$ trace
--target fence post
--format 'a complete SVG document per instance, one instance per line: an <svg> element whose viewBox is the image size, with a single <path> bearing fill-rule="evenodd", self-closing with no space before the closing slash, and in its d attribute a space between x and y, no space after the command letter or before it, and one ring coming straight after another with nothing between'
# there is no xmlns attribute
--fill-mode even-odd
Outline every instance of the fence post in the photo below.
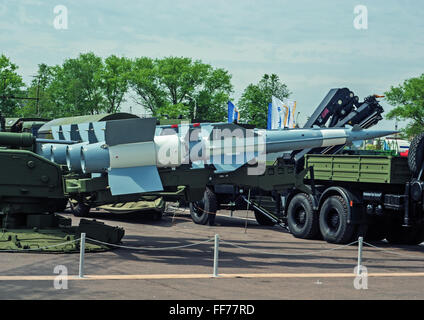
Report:
<svg viewBox="0 0 424 320"><path fill-rule="evenodd" d="M218 264L219 246L219 235L215 233L214 253L214 257L213 272L213 277L218 277Z"/></svg>
<svg viewBox="0 0 424 320"><path fill-rule="evenodd" d="M83 278L84 276L84 262L85 244L85 239L86 235L85 233L81 233L80 244L80 253L79 270L79 278Z"/></svg>
<svg viewBox="0 0 424 320"><path fill-rule="evenodd" d="M363 237L359 237L358 240L358 253L357 270L357 275L360 275L362 270L361 271L362 265L362 257L363 241Z"/></svg>

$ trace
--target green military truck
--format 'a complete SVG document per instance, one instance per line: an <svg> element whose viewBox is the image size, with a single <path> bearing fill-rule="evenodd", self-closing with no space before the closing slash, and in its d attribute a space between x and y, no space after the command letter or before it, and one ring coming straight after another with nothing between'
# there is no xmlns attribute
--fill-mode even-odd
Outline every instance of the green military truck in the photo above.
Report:
<svg viewBox="0 0 424 320"><path fill-rule="evenodd" d="M295 173L295 164L280 159L275 163L267 166L265 173L261 176L251 177L236 173L215 178L208 187L202 200L191 203L191 215L194 222L201 224L214 224L214 213L220 209L238 210L247 208L254 211L257 222L262 225L273 225L278 224L286 228L296 237L306 239L323 239L332 243L347 243L355 240L360 236L364 236L367 241L387 240L391 244L417 245L424 241L424 183L422 175L422 166L424 158L424 133L411 143L409 158L390 155L377 155L343 154L333 155L311 154L305 155L305 169L299 173Z"/></svg>
<svg viewBox="0 0 424 320"><path fill-rule="evenodd" d="M215 212L220 209L236 210L249 208L254 211L257 222L262 225L273 225L278 224L289 230L295 237L307 239L322 238L328 242L339 243L347 243L362 235L369 240L378 240L385 239L394 244L418 244L424 241L424 180L423 176L424 160L424 135L419 135L412 141L408 158L386 154L354 154L343 154L345 145L308 149L278 156L275 162L266 166L265 174L258 176L248 176L243 173L243 167L232 173L214 176L210 182L202 200L190 203L190 213L194 222L200 224L214 224ZM363 128L369 128L379 122L382 118L383 109L377 100L378 96L369 96L361 103L356 95L347 88L336 88L330 90L303 128L322 127L340 127L357 125Z"/></svg>
<svg viewBox="0 0 424 320"><path fill-rule="evenodd" d="M308 194L296 189L281 197L288 228L295 237L309 239L322 237L326 241L336 243L346 243L356 239L360 234L370 241L384 239L393 244L419 244L424 241L423 186L419 172L410 169L408 165L408 158L404 157L383 155L305 155L305 167L311 168L304 181L310 188L312 192ZM412 150L411 155L417 150ZM413 162L410 157L409 162Z"/></svg>

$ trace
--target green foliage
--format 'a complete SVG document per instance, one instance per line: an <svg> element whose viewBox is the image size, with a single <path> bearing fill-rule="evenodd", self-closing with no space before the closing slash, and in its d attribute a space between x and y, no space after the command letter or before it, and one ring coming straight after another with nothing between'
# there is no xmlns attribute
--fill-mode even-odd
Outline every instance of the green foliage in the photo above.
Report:
<svg viewBox="0 0 424 320"><path fill-rule="evenodd" d="M102 77L101 79L103 64L102 59L91 53L81 54L75 59L68 59L63 63L62 68L58 70L56 80L62 88L57 88L61 94L61 99L58 101L63 114L67 116L77 115L92 114L100 113L105 110L105 99L102 93Z"/></svg>
<svg viewBox="0 0 424 320"><path fill-rule="evenodd" d="M386 99L390 105L396 106L385 116L389 119L411 120L403 130L404 134L409 138L410 138L424 131L424 73L420 77L412 78L405 80L403 84L396 87L392 86L388 92L385 92Z"/></svg>
<svg viewBox="0 0 424 320"><path fill-rule="evenodd" d="M180 118L185 119L189 119L190 115L190 107L181 103L177 103L179 104L170 104L160 107L156 110L156 116L161 119L176 119Z"/></svg>
<svg viewBox="0 0 424 320"><path fill-rule="evenodd" d="M54 92L51 88L52 83L55 78L55 73L57 68L48 66L45 64L40 64L36 77L32 81L27 90L27 96L33 98L39 97L39 101L33 100L28 100L21 110L19 116L30 117L39 116L45 118L52 118L61 116L59 110L54 102L55 101Z"/></svg>
<svg viewBox="0 0 424 320"><path fill-rule="evenodd" d="M222 121L226 115L226 103L233 88L231 82L231 75L226 71L222 69L213 69L210 65L202 63L201 61L193 61L189 58L177 57L169 57L161 59L152 59L144 57L135 59L129 81L132 88L137 95L137 102L152 112L153 116L160 116L163 114L172 114L186 116L193 118L195 105L197 110L196 117L198 119L210 121Z"/></svg>
<svg viewBox="0 0 424 320"><path fill-rule="evenodd" d="M32 97L36 97L38 92L39 99L38 108L36 101L29 101L22 110L22 116L32 116L37 115L48 118L55 118L100 113L104 112L111 113L118 112L129 87L129 78L132 62L126 58L120 58L114 55L110 56L104 60L92 53L80 54L78 58L65 60L64 64L51 67L40 63L37 78L32 81L27 94Z"/></svg>
<svg viewBox="0 0 424 320"><path fill-rule="evenodd" d="M242 120L254 125L259 128L266 128L267 124L267 117L268 105L272 100L272 95L282 100L285 98L289 97L290 93L286 85L282 83L277 75L273 74L271 75L265 74L259 82L258 84L250 84L243 93L238 103L238 106Z"/></svg>
<svg viewBox="0 0 424 320"><path fill-rule="evenodd" d="M140 58L136 58L133 62L132 69L129 75L129 84L136 94L137 96L136 102L151 112L154 116L157 115L157 111L160 107L165 105L166 97L165 93L162 89L159 80L157 68L155 61L153 59L146 57L142 57Z"/></svg>
<svg viewBox="0 0 424 320"><path fill-rule="evenodd" d="M22 106L24 101L19 99L14 99L11 97L25 97L25 93L24 89L25 85L22 80L22 78L17 72L18 66L11 62L9 58L2 54L0 57L0 112L4 115L9 117L18 114Z"/></svg>
<svg viewBox="0 0 424 320"><path fill-rule="evenodd" d="M102 69L100 74L101 82L101 87L103 91L104 95L106 99L106 113L114 113L120 110L121 103L125 101L124 98L125 93L128 91L129 85L129 80L132 62L128 59L123 57L120 58L114 55L112 55L105 59L105 63Z"/></svg>

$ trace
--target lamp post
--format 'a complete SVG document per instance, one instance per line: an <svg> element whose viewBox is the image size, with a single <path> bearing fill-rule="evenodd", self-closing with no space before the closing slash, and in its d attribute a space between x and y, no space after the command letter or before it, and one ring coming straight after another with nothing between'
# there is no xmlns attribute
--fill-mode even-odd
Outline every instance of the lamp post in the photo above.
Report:
<svg viewBox="0 0 424 320"><path fill-rule="evenodd" d="M197 100L193 97L187 94L186 95L186 96L193 100L194 100L195 104L194 110L193 113L193 119L196 119L197 103Z"/></svg>

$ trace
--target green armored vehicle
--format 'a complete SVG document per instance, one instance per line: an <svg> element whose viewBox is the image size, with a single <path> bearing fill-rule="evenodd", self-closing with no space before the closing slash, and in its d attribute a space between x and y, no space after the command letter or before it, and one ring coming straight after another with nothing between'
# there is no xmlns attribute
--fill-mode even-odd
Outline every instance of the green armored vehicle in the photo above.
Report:
<svg viewBox="0 0 424 320"><path fill-rule="evenodd" d="M110 227L95 221L81 220L79 226L72 226L72 221L54 213L63 211L68 199L64 192L63 181L63 171L60 166L40 156L34 152L37 144L36 138L30 133L0 132L0 231L0 251L33 251L70 252L79 250L79 244L76 240L82 232L86 233L88 238L110 243L119 243L124 234L123 228ZM87 250L91 251L106 250L106 246L88 243Z"/></svg>

